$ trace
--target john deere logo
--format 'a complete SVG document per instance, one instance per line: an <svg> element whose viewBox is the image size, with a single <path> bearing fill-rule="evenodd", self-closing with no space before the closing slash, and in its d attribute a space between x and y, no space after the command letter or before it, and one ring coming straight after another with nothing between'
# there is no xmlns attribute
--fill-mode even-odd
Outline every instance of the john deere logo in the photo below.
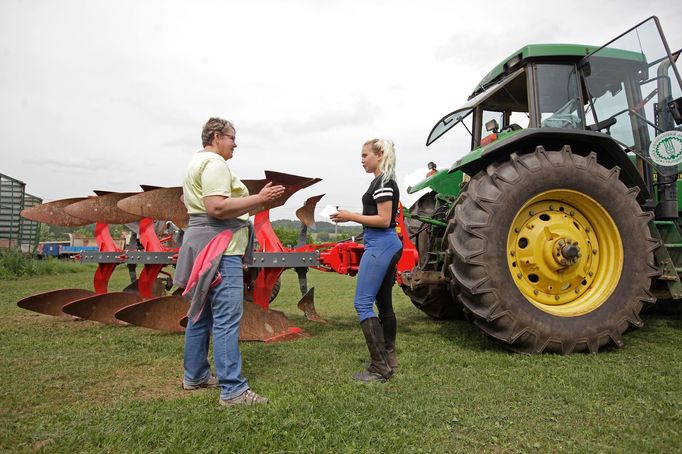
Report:
<svg viewBox="0 0 682 454"><path fill-rule="evenodd" d="M682 162L682 132L678 131L670 131L658 135L652 143L649 152L651 160L656 164L663 166L673 166Z"/></svg>

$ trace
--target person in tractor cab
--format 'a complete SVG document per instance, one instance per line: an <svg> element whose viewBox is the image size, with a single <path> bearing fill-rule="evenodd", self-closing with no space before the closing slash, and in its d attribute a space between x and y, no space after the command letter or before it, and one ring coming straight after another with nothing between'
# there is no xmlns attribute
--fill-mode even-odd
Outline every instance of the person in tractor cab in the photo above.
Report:
<svg viewBox="0 0 682 454"><path fill-rule="evenodd" d="M242 361L238 343L240 321L243 313L243 282L242 257L249 249L250 233L249 212L282 195L285 187L266 184L257 195L249 195L247 188L231 171L227 164L237 146L235 127L230 121L215 117L209 119L203 127L202 136L203 149L191 158L185 174L183 184L183 200L190 216L179 254L174 280L176 285L185 289L183 294L191 300L185 336L183 388L187 390L221 387L219 405L247 405L267 403L267 399L251 391L241 372ZM213 336L214 365L217 376L212 375L207 357L211 331Z"/></svg>
<svg viewBox="0 0 682 454"><path fill-rule="evenodd" d="M366 172L374 174L374 178L362 198L363 214L347 211L342 209L330 216L334 222L354 221L363 225L364 250L359 267L354 303L370 355L371 361L366 371L358 372L353 375L354 379L364 382L379 381L383 382L391 378L398 365L395 344L397 325L392 303L392 287L395 279L396 265L402 253L402 244L395 230L397 212L399 205L399 190L395 180L395 144L389 139L373 139L364 143L361 154L362 165ZM375 314L373 308L375 301L379 312L379 318Z"/></svg>
<svg viewBox="0 0 682 454"><path fill-rule="evenodd" d="M427 178L432 176L437 173L437 167L435 163L433 162L429 162L427 165L428 171L426 175Z"/></svg>

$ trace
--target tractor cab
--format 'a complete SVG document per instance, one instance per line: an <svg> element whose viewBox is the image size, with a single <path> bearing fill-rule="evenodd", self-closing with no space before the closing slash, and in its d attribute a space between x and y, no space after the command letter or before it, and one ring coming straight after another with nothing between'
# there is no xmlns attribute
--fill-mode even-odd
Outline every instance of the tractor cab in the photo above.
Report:
<svg viewBox="0 0 682 454"><path fill-rule="evenodd" d="M671 55L656 18L651 18L602 47L566 44L550 44L528 45L513 53L484 77L478 84L465 104L437 122L427 138L426 145L430 145L459 123L471 133L471 154L456 163L453 170L486 155L490 148L499 149L499 142L514 141L513 137L525 129L544 130L577 130L603 133L608 136L623 150L634 153L661 173L669 175L678 173L676 166L664 166L651 162L648 149L655 137L662 132L673 130L682 120L681 82L674 63L679 53ZM648 184L651 175L643 175ZM473 166L473 171L480 170L480 166ZM480 163L489 164L489 158Z"/></svg>
<svg viewBox="0 0 682 454"><path fill-rule="evenodd" d="M471 149L473 150L509 136L512 132L530 128L560 128L583 129L585 124L583 105L585 104L580 83L578 64L587 53L596 47L577 45L558 44L554 45L528 45L515 52L480 81L466 104L441 119L434 127L429 135L426 145L429 146L460 122L472 133Z"/></svg>

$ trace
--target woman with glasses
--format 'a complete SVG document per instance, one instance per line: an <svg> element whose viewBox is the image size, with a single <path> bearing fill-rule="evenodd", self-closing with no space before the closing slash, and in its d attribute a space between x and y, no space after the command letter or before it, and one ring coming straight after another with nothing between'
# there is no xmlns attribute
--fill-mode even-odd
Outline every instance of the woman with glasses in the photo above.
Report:
<svg viewBox="0 0 682 454"><path fill-rule="evenodd" d="M242 361L238 344L239 326L243 310L243 282L242 259L249 245L249 212L282 195L285 187L268 184L256 195L250 195L247 188L232 172L227 163L233 156L236 146L236 131L232 122L219 118L210 118L203 127L202 136L203 149L194 155L188 164L183 183L183 199L190 216L189 225L185 232L179 255L174 281L180 287L186 288L183 294L191 300L185 337L183 389L190 390L211 387L221 387L219 404L227 406L266 403L267 399L251 391L246 380L241 374ZM211 372L207 357L211 332L213 336L213 352L216 377Z"/></svg>

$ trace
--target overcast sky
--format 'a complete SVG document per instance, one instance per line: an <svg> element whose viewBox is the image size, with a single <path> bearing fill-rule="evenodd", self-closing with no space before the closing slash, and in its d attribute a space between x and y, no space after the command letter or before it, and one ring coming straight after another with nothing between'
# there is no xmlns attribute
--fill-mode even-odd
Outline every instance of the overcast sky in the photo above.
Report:
<svg viewBox="0 0 682 454"><path fill-rule="evenodd" d="M469 136L453 132L426 149L425 139L435 122L464 102L478 81L497 63L525 44L562 42L601 45L652 14L659 17L672 49L682 48L682 4L679 0L619 1L496 1L477 2L435 1L179 1L109 0L37 1L0 0L0 172L25 182L27 192L47 200L89 195L96 189L124 192L139 190L139 184L179 187L186 162L201 148L200 129L209 116L220 116L236 123L238 148L230 165L241 179L259 179L264 169L322 178L321 182L294 195L284 207L273 210L272 219L294 218L294 211L310 196L327 193L318 205L318 214L327 204L361 210L360 198L372 178L360 167L360 147L367 138L389 136L397 144L398 180L406 206L412 202L404 190L427 171L426 162L435 161L440 169L448 166L468 151Z"/></svg>

